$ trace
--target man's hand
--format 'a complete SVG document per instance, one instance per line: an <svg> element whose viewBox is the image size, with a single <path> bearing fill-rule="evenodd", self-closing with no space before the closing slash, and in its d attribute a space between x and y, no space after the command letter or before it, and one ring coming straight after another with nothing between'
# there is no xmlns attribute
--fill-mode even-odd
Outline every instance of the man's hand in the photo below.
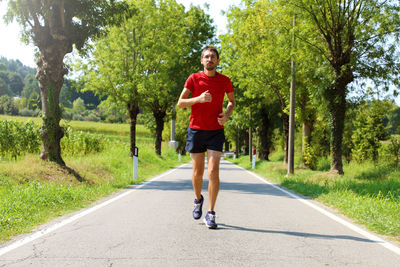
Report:
<svg viewBox="0 0 400 267"><path fill-rule="evenodd" d="M228 116L224 113L220 113L218 116L218 123L223 126L224 125L228 118Z"/></svg>
<svg viewBox="0 0 400 267"><path fill-rule="evenodd" d="M208 90L204 92L199 96L200 103L210 102L212 101L212 97L210 93L209 94L209 90Z"/></svg>

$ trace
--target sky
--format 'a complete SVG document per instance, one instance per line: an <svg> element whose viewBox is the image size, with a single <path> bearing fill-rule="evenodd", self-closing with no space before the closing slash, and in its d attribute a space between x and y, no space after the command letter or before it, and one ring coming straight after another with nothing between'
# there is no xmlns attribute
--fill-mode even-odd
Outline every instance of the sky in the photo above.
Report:
<svg viewBox="0 0 400 267"><path fill-rule="evenodd" d="M7 1L0 1L0 34L1 38L0 45L0 55L9 59L18 59L25 65L32 67L36 67L34 60L34 45L26 45L20 41L20 31L21 27L16 22L6 25L4 21L3 17L7 9ZM210 15L217 27L217 36L226 32L227 18L221 14L221 11L226 11L231 5L238 6L242 0L175 0L179 3L182 4L187 8L192 4L203 8L205 3L209 4L209 9L205 11Z"/></svg>

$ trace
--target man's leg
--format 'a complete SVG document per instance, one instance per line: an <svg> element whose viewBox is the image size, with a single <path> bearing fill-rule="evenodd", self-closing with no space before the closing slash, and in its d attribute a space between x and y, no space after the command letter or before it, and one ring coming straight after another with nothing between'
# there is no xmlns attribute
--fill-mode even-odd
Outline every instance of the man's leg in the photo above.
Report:
<svg viewBox="0 0 400 267"><path fill-rule="evenodd" d="M214 209L220 185L219 172L219 168L221 156L222 152L211 150L207 150L208 166L208 170L209 184L208 188L209 196L209 211L214 211Z"/></svg>
<svg viewBox="0 0 400 267"><path fill-rule="evenodd" d="M205 154L204 152L202 153L192 153L192 159L193 169L192 182L195 194L197 200L201 200L201 193L203 181L204 167Z"/></svg>

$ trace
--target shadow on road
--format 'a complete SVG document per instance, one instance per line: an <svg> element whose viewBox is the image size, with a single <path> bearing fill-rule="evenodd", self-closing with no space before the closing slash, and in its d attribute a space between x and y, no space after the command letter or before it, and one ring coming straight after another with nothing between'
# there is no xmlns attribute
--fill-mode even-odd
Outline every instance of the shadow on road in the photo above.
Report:
<svg viewBox="0 0 400 267"><path fill-rule="evenodd" d="M218 223L218 228L216 229L223 230L232 230L245 231L261 233L272 234L280 234L294 236L307 238L326 239L335 239L350 240L360 242L375 243L379 243L379 242L368 239L358 237L354 236L344 235L325 235L321 234L305 233L300 232L282 231L275 230L255 229L249 228Z"/></svg>
<svg viewBox="0 0 400 267"><path fill-rule="evenodd" d="M220 191L236 191L243 194L254 194L265 195L280 196L288 198L294 198L276 189L270 185L263 183L244 183L230 182L226 182L220 181ZM151 190L174 191L192 191L193 189L191 180L184 180L180 181L154 181L137 190ZM206 191L208 187L208 180L204 180L202 189ZM135 189L135 186L131 186L126 189Z"/></svg>

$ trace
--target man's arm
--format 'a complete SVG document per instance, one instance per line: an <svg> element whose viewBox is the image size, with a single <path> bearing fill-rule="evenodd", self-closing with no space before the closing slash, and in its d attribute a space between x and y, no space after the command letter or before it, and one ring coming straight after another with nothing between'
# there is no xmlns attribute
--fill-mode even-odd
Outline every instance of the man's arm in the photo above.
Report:
<svg viewBox="0 0 400 267"><path fill-rule="evenodd" d="M224 125L227 120L233 111L235 106L236 106L236 102L234 97L234 93L232 92L227 94L228 100L228 104L225 113L220 113L218 117L218 122L220 125Z"/></svg>
<svg viewBox="0 0 400 267"><path fill-rule="evenodd" d="M212 97L208 90L202 93L200 96L192 98L188 98L189 94L190 94L190 90L186 88L184 88L179 98L177 106L179 108L184 108L189 107L197 103L201 103L210 102L212 101Z"/></svg>

